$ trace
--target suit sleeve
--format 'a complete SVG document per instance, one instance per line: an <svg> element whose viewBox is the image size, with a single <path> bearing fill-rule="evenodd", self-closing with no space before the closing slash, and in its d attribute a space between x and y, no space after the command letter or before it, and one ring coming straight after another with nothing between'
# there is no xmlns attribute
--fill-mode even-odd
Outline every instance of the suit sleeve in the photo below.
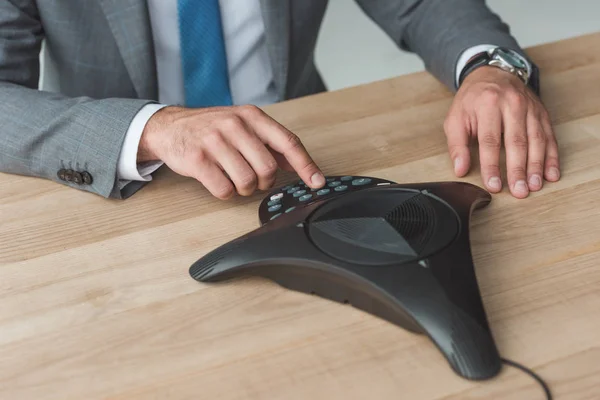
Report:
<svg viewBox="0 0 600 400"><path fill-rule="evenodd" d="M38 86L40 66L39 57L43 35L43 30L34 0L0 0L0 127L0 172L46 178L79 189L85 190L105 197L122 198L129 196L142 186L143 182L130 183L124 188L117 178L117 165L125 135L131 122L140 109L153 102L145 100L108 98L99 100L86 97L71 98L55 93L39 91ZM91 184L68 182L60 179L57 172L62 169L88 172L92 178Z"/></svg>
<svg viewBox="0 0 600 400"><path fill-rule="evenodd" d="M509 48L518 52L531 62L511 34L508 25L489 9L484 0L405 0L401 1L379 0L356 0L365 13L381 27L400 48L416 53L423 59L427 70L453 91L456 90L455 79L457 62L463 51L480 44L491 44Z"/></svg>

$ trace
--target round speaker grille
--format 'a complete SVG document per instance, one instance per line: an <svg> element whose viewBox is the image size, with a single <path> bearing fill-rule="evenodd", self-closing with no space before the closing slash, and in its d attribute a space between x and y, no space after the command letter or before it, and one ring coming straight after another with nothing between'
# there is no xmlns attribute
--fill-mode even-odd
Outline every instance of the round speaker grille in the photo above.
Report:
<svg viewBox="0 0 600 400"><path fill-rule="evenodd" d="M398 233L410 246L416 254L420 254L431 240L437 224L435 210L431 203L428 196L418 194L402 203L389 212L384 218L387 223L395 229Z"/></svg>
<svg viewBox="0 0 600 400"><path fill-rule="evenodd" d="M382 188L354 193L331 201L315 211L309 221L308 231L313 243L325 253L335 258L356 264L371 265L384 265L410 262L427 256L441 249L451 242L458 232L458 219L454 211L435 197L411 190L391 188Z"/></svg>

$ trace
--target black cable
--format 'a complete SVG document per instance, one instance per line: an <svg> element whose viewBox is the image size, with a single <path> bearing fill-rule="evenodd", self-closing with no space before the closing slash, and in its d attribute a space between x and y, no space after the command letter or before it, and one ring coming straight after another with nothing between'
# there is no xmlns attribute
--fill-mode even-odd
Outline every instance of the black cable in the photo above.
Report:
<svg viewBox="0 0 600 400"><path fill-rule="evenodd" d="M539 376L531 370L513 361L507 359L501 358L501 361L505 364L511 366L520 370L531 376L533 378L540 384L544 391L546 396L547 400L552 400L552 396L549 387L545 381Z"/></svg>

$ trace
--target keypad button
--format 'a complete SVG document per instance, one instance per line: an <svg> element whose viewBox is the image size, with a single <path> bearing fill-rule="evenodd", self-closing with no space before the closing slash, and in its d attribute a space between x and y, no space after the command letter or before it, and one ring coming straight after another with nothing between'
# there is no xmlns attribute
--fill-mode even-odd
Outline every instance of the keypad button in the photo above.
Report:
<svg viewBox="0 0 600 400"><path fill-rule="evenodd" d="M305 194L306 194L306 190L299 190L293 193L293 197L299 197Z"/></svg>
<svg viewBox="0 0 600 400"><path fill-rule="evenodd" d="M288 213L294 210L295 210L296 207L292 207L288 208L286 211L285 209L285 213Z"/></svg>
<svg viewBox="0 0 600 400"><path fill-rule="evenodd" d="M282 215L281 213L278 213L274 215L269 219L272 220L273 220L278 217Z"/></svg>
<svg viewBox="0 0 600 400"><path fill-rule="evenodd" d="M293 187L287 190L287 193L290 194L295 192L301 189L299 188L301 187L296 186L294 187Z"/></svg>
<svg viewBox="0 0 600 400"><path fill-rule="evenodd" d="M298 199L303 202L306 201L310 200L311 199L313 195L311 194L306 194L302 196Z"/></svg>
<svg viewBox="0 0 600 400"><path fill-rule="evenodd" d="M275 205L274 205L268 208L269 213L270 212L274 212L279 210L282 206L281 204L277 204Z"/></svg>
<svg viewBox="0 0 600 400"><path fill-rule="evenodd" d="M282 198L283 197L283 193L279 193L272 195L270 198L270 200L278 200Z"/></svg>
<svg viewBox="0 0 600 400"><path fill-rule="evenodd" d="M299 181L297 184L297 185L305 187L303 186L306 186L305 182L303 181Z"/></svg>
<svg viewBox="0 0 600 400"><path fill-rule="evenodd" d="M369 178L360 178L352 180L352 184L354 186L361 186L369 184L371 181L371 179Z"/></svg>
<svg viewBox="0 0 600 400"><path fill-rule="evenodd" d="M283 186L285 187L281 188L282 191L286 191L290 189L292 186L290 185L286 185L288 186Z"/></svg>
<svg viewBox="0 0 600 400"><path fill-rule="evenodd" d="M280 199L274 199L276 200L272 200L267 203L268 206L270 207L279 203L280 201Z"/></svg>
<svg viewBox="0 0 600 400"><path fill-rule="evenodd" d="M331 182L335 180L335 178L328 178L327 177L326 182Z"/></svg>
<svg viewBox="0 0 600 400"><path fill-rule="evenodd" d="M333 189L337 192L341 192L344 191L348 189L348 186L344 185L341 185L336 187Z"/></svg>
<svg viewBox="0 0 600 400"><path fill-rule="evenodd" d="M323 189L322 189L318 191L317 190L317 195L321 196L330 193L330 189L325 188Z"/></svg>
<svg viewBox="0 0 600 400"><path fill-rule="evenodd" d="M339 181L331 181L333 182L329 182L328 185L330 187L335 187L341 185L341 182Z"/></svg>
<svg viewBox="0 0 600 400"><path fill-rule="evenodd" d="M342 180L340 181L345 182L353 180L353 177L351 176L345 176L340 179Z"/></svg>

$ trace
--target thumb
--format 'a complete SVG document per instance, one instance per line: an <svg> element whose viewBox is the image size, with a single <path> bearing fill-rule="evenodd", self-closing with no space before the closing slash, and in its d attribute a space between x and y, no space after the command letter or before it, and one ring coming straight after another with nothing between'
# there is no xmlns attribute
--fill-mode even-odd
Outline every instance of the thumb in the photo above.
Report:
<svg viewBox="0 0 600 400"><path fill-rule="evenodd" d="M466 175L470 168L469 134L467 130L466 125L463 118L451 115L449 115L444 124L444 128L450 157L453 163L454 171L457 177L462 177Z"/></svg>

